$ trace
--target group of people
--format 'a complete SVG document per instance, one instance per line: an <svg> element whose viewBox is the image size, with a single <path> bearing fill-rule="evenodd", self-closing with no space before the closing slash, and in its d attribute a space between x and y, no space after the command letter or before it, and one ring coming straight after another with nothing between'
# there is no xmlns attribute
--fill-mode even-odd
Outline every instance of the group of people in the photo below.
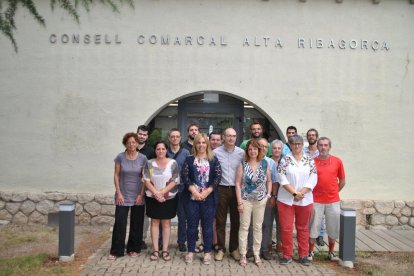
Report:
<svg viewBox="0 0 414 276"><path fill-rule="evenodd" d="M202 262L210 265L213 250L215 261L222 261L226 252L226 226L228 213L230 218L230 238L227 249L230 255L244 267L251 256L258 267L262 264L262 259L271 260L273 225L276 221L276 250L280 255L280 264L286 265L293 261L293 227L297 228L298 262L306 266L310 265L314 255L314 245L323 239L325 228L328 234L329 260L338 260L334 252L335 241L339 238L340 199L339 192L345 185L344 167L340 159L330 154L331 140L325 136L320 138L316 129L310 129L307 133L308 146L304 148L304 142L294 126L287 127L286 135L289 142L285 144L280 140L275 140L270 143L263 136L263 125L255 120L250 126L250 139L243 141L240 147L236 146L237 132L231 127L222 133L212 132L209 136L200 132L198 124L190 124L187 129L188 139L181 144L181 132L175 127L168 132L168 143L163 141L156 142L152 151L146 144L149 128L139 125L137 133L126 133L122 141L126 149L115 157L115 222L113 230L111 250L108 259L113 260L124 255L128 212L130 211L130 227L126 251L130 257L135 257L148 246L144 242L149 223L145 223L147 217L151 218L150 229L153 250L149 260L155 261L161 258L165 261L171 260L169 250L171 227L171 218L178 216L177 244L180 251L185 252L184 261L191 264L195 253L203 252Z"/></svg>

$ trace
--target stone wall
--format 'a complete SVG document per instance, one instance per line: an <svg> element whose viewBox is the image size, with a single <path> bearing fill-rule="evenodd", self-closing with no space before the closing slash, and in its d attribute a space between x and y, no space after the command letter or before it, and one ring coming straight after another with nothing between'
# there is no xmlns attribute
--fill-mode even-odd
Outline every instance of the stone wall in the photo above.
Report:
<svg viewBox="0 0 414 276"><path fill-rule="evenodd" d="M18 224L48 224L48 214L58 212L60 203L70 201L74 202L76 206L75 212L76 216L75 220L76 224L85 225L100 225L105 224L112 225L114 221L114 214L115 212L113 195L91 194L82 194L51 192L50 193L0 192L0 220L6 220ZM385 201L367 200L344 200L341 206L356 209L357 219L357 226L361 227L377 229L393 228L394 229L409 229L414 228L414 200L410 201L394 200Z"/></svg>

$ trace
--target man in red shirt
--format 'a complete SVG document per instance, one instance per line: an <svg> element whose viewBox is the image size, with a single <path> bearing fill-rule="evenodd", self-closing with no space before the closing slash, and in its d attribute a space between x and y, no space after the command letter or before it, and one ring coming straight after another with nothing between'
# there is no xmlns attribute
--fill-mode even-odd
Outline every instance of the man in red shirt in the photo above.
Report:
<svg viewBox="0 0 414 276"><path fill-rule="evenodd" d="M325 215L327 234L328 232L329 249L328 258L332 261L337 261L340 259L335 255L334 250L335 240L339 238L340 210L340 200L339 193L345 185L345 173L342 161L338 158L329 154L331 147L331 140L325 136L318 139L317 146L320 155L314 159L317 170L318 180L313 192L313 197L314 201L313 212L310 223L310 231L309 254L308 259L312 261L313 257L314 243L319 234L323 218Z"/></svg>

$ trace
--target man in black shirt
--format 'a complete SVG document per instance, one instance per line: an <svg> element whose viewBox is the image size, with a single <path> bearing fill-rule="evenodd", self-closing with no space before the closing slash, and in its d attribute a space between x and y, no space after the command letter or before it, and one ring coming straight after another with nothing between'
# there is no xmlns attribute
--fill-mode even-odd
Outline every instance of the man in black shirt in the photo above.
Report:
<svg viewBox="0 0 414 276"><path fill-rule="evenodd" d="M195 123L192 123L187 127L187 131L188 139L182 143L181 147L187 149L192 155L192 150L194 138L198 133L199 135L199 125Z"/></svg>

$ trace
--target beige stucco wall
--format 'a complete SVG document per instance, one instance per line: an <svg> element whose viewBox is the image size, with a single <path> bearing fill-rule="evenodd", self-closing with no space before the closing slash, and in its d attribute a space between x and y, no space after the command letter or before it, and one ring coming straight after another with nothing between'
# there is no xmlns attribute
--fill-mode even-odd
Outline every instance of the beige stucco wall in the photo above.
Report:
<svg viewBox="0 0 414 276"><path fill-rule="evenodd" d="M342 198L379 199L412 199L413 151L410 141L414 136L413 109L414 76L413 71L414 37L414 6L407 1L383 0L377 5L370 1L346 0L341 4L329 0L287 1L135 1L135 11L125 6L116 14L98 5L88 14L82 14L79 26L62 11L50 12L49 0L37 5L47 20L47 28L39 27L26 12L20 11L17 19L19 52L15 54L8 40L0 36L0 152L3 160L0 169L0 190L31 191L93 192L112 193L113 158L122 149L121 138L125 132L135 130L138 124L147 122L168 102L196 91L209 90L224 91L252 102L274 120L282 130L293 124L303 133L312 126L334 141L332 153L341 157L345 164L348 184L342 194ZM103 35L108 34L111 44L49 42L51 34L56 34L59 41L62 34ZM182 44L185 36L192 36L194 45L160 45L161 35L169 35L172 42L179 35ZM361 49L361 40L379 41L379 49L386 42L388 50ZM338 43L340 39L358 41L358 49L339 49ZM208 46L211 35L219 42L221 35L227 45ZM196 37L205 36L206 45L196 45ZM147 39L152 35L158 36L158 43L151 45ZM298 48L298 38L304 38L306 47ZM147 37L144 44L136 43L139 35ZM316 39L324 40L323 48L316 48ZM261 38L261 46L254 46L254 36ZM335 48L328 48L329 39L335 40ZM250 40L250 46L242 46L245 36ZM276 39L280 39L283 47L275 47ZM263 39L270 36L266 48ZM309 39L313 39L313 49L309 45ZM115 44L115 34L121 43Z"/></svg>

